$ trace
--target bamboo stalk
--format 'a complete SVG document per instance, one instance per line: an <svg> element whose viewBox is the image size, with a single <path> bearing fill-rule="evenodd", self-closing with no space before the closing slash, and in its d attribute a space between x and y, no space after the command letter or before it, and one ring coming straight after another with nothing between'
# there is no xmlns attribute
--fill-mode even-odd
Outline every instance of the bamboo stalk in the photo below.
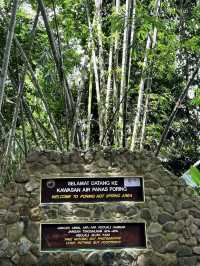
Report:
<svg viewBox="0 0 200 266"><path fill-rule="evenodd" d="M7 76L9 62L11 49L12 44L13 40L14 32L16 21L16 16L19 0L14 0L13 3L12 11L7 33L6 42L4 53L2 66L0 76L0 114L1 112L3 101L4 95L5 83Z"/></svg>
<svg viewBox="0 0 200 266"><path fill-rule="evenodd" d="M87 117L87 127L86 144L86 149L89 149L90 145L91 126L91 116L92 102L92 98L93 82L93 72L92 59L90 60L89 71L89 90L88 101L88 105L87 112L88 110Z"/></svg>
<svg viewBox="0 0 200 266"><path fill-rule="evenodd" d="M147 36L146 46L143 64L141 79L139 87L139 92L137 104L137 110L134 122L133 130L132 134L130 150L132 151L135 149L137 136L138 132L142 107L144 92L145 81L147 64L148 64L148 54L152 44L152 35L156 40L157 34L157 30L154 26L154 29L149 32ZM155 7L155 15L157 18L159 10L160 6L160 0L156 0Z"/></svg>
<svg viewBox="0 0 200 266"><path fill-rule="evenodd" d="M6 150L5 152L5 156L8 156L12 147L12 142L15 136L16 126L16 124L20 107L21 100L23 93L24 89L24 85L27 68L25 67L23 71L22 78L19 84L18 91L16 99L16 101L13 116L11 127L9 135L7 142ZM30 44L29 45L30 48L29 53L32 47L36 31L37 23L38 23L39 11L38 11L35 18L32 31L31 32Z"/></svg>
<svg viewBox="0 0 200 266"><path fill-rule="evenodd" d="M95 51L94 46L93 32L88 8L87 3L86 5L86 9L88 22L90 37L90 44L92 52L92 56L94 72L95 82L95 86L97 98L98 113L99 119L99 144L101 144L103 139L104 133L104 127L102 105L100 87L100 83L98 71L97 60Z"/></svg>
<svg viewBox="0 0 200 266"><path fill-rule="evenodd" d="M105 86L105 78L104 61L104 55L102 35L103 35L102 28L102 20L101 15L103 0L95 0L95 8L96 6L95 15L95 19L97 30L97 34L99 49L99 53L98 60L100 75L99 81L100 83L101 93L104 94Z"/></svg>
<svg viewBox="0 0 200 266"><path fill-rule="evenodd" d="M28 70L34 86L40 96L43 103L45 109L48 115L49 121L56 138L58 144L61 151L63 148L62 141L57 127L52 114L49 108L47 100L44 95L36 78L34 72L30 63L26 55L17 38L15 37L14 36L16 44L22 56L22 58L27 67Z"/></svg>
<svg viewBox="0 0 200 266"><path fill-rule="evenodd" d="M49 41L53 55L58 73L60 81L62 86L64 86L66 95L66 100L68 113L71 117L71 121L72 123L73 111L73 102L71 93L68 86L66 85L68 84L66 81L65 76L63 72L63 69L60 57L57 50L54 39L52 30L51 30L48 17L47 15L45 6L43 0L37 0L39 7L41 11L45 26Z"/></svg>
<svg viewBox="0 0 200 266"><path fill-rule="evenodd" d="M145 132L147 117L148 109L149 99L150 95L149 95L151 88L151 81L153 81L149 79L147 82L147 88L145 103L144 110L143 119L141 132L140 147L140 151L144 150L143 149L143 144L145 136Z"/></svg>
<svg viewBox="0 0 200 266"><path fill-rule="evenodd" d="M131 0L126 0L126 7L124 23L124 27L123 44L122 64L121 82L120 87L120 102L122 102L120 106L119 115L118 125L119 133L119 142L120 147L124 146L124 138L125 118L124 120L125 113L126 99L125 99L127 88L127 79L126 81L127 75L127 55L128 49L129 43L128 45L129 29L129 24L130 12ZM123 101L121 100L124 99Z"/></svg>
<svg viewBox="0 0 200 266"><path fill-rule="evenodd" d="M21 116L22 122L22 135L24 147L24 154L26 158L28 154L28 147L26 137L26 130L25 126L24 115L22 101L20 101Z"/></svg>

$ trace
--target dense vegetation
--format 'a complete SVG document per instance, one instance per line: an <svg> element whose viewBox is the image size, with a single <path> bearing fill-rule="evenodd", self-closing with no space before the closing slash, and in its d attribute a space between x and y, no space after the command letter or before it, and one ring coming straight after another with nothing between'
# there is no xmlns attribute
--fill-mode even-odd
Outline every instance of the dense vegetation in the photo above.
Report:
<svg viewBox="0 0 200 266"><path fill-rule="evenodd" d="M110 146L114 148L125 147L132 150L149 150L161 157L174 172L179 173L183 171L200 157L200 91L199 87L200 25L200 1L175 0L112 0L20 0L0 0L0 64L1 68L0 83L0 156L2 181L12 176L18 167L21 160L32 149L41 149L69 150L75 147L85 149L99 145Z"/></svg>

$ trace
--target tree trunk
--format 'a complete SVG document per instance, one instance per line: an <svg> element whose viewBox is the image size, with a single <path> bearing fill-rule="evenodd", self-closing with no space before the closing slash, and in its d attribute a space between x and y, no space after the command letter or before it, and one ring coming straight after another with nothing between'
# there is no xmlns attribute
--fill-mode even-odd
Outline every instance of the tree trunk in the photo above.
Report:
<svg viewBox="0 0 200 266"><path fill-rule="evenodd" d="M118 64L119 42L119 35L121 34L117 33L119 34L115 34L114 49L114 64L115 70L113 74L113 84L114 100L114 106L117 106L119 102L118 96L119 96L117 80L116 73L117 68L118 70L119 65ZM116 14L119 14L120 2L120 0L116 0Z"/></svg>
<svg viewBox="0 0 200 266"><path fill-rule="evenodd" d="M92 54L94 70L95 82L96 91L97 99L98 110L99 122L99 143L102 144L103 136L104 132L103 125L103 121L102 106L100 90L99 78L97 64L96 59L96 55L93 47L92 49Z"/></svg>
<svg viewBox="0 0 200 266"><path fill-rule="evenodd" d="M26 102L22 96L22 103L23 109L25 113L25 115L31 128L31 131L33 139L37 148L38 147L40 148L39 142L37 138L37 136L35 132L39 133L37 134L40 135L38 129L36 131L35 126L35 122L32 118L32 113L29 109L29 107L27 103Z"/></svg>
<svg viewBox="0 0 200 266"><path fill-rule="evenodd" d="M23 93L24 89L24 85L27 68L27 66L25 66L23 71L21 80L19 83L18 89L15 106L13 116L11 127L7 143L5 154L5 156L9 156L10 152L10 151L12 148L12 142L15 136L16 126L16 124L20 108L21 100ZM38 11L35 18L32 30L30 35L29 52L30 53L33 43L35 36L37 26L39 15L39 9Z"/></svg>
<svg viewBox="0 0 200 266"><path fill-rule="evenodd" d="M119 42L120 34L119 32L115 34L113 57L114 70L113 73L113 112L115 113L118 111L117 108L119 105L119 87L117 79L117 72L119 65L119 60L118 56L119 52ZM118 128L118 124L117 122L114 126L114 141L119 147L119 139L118 134L119 136ZM119 15L120 1L121 0L116 0L116 14Z"/></svg>
<svg viewBox="0 0 200 266"><path fill-rule="evenodd" d="M21 117L22 121L22 135L24 147L24 154L26 158L28 154L28 148L26 134L26 130L24 116L24 112L22 102L21 100L20 102Z"/></svg>
<svg viewBox="0 0 200 266"><path fill-rule="evenodd" d="M76 129L80 129L79 128L80 110L81 104L83 93L83 88L82 79L81 81L81 85L80 83L77 89L77 99L75 109L74 122L71 135L71 141L70 145L72 148L77 147L81 148L81 140L77 135L79 130Z"/></svg>
<svg viewBox="0 0 200 266"><path fill-rule="evenodd" d="M65 89L66 96L66 100L67 106L66 115L69 114L69 122L70 120L72 124L73 122L73 101L72 97L71 92L69 89L68 84L65 77L63 70L63 65L62 67L61 59L57 50L54 40L53 34L50 27L48 18L45 7L43 1L44 0L37 0L38 2L39 7L41 11L45 26L49 40L49 41L53 55L56 65L59 77L61 84Z"/></svg>
<svg viewBox="0 0 200 266"><path fill-rule="evenodd" d="M0 114L2 109L3 99L4 95L5 83L7 77L8 67L10 57L10 53L13 39L15 26L16 22L16 16L19 0L14 0L13 3L12 11L9 25L6 39L6 43L5 47L4 54L1 71L0 78Z"/></svg>
<svg viewBox="0 0 200 266"><path fill-rule="evenodd" d="M89 46L91 47L92 53L92 57L94 72L95 81L95 85L97 100L98 111L99 121L99 144L102 144L103 139L104 135L104 124L103 117L101 96L100 87L100 82L99 78L97 62L95 50L94 46L93 31L89 14L88 6L86 4L86 8L87 14L88 22L90 37L90 42Z"/></svg>
<svg viewBox="0 0 200 266"><path fill-rule="evenodd" d="M146 69L147 65L147 58L148 50L150 49L151 43L151 39L149 33L147 39L145 55L143 65L142 76L139 87L139 92L137 106L137 110L134 123L132 138L131 145L131 150L132 152L135 148L136 143L136 139L139 127L139 122L142 109L143 97L144 93L145 75L144 73Z"/></svg>
<svg viewBox="0 0 200 266"><path fill-rule="evenodd" d="M44 130L46 133L46 130L45 130L41 127L36 119L33 115L33 113L30 106L28 104L25 98L22 98L23 105L27 119L31 127L32 135L34 139L37 148L43 149L43 145L41 145L42 140L44 143L44 147L48 148L47 138L46 137L43 133ZM57 143L57 141L53 135L50 135L51 139ZM38 134L38 139L37 137Z"/></svg>
<svg viewBox="0 0 200 266"><path fill-rule="evenodd" d="M89 149L90 145L91 126L91 115L92 101L92 97L93 81L93 72L92 59L90 60L89 73L89 90L88 101L88 105L87 122L87 127L86 144L86 149Z"/></svg>
<svg viewBox="0 0 200 266"><path fill-rule="evenodd" d="M96 22L97 34L99 50L98 62L100 74L100 80L99 78L100 85L100 89L102 94L106 93L105 92L105 79L104 62L103 50L103 46L102 33L103 35L102 28L102 21L101 14L102 4L103 0L95 0L96 13L95 16Z"/></svg>
<svg viewBox="0 0 200 266"><path fill-rule="evenodd" d="M147 84L146 96L144 110L143 118L142 127L141 133L140 146L140 151L144 150L143 149L143 144L145 136L145 131L147 118L148 110L149 99L149 95L151 88L151 81L152 80L148 79Z"/></svg>
<svg viewBox="0 0 200 266"><path fill-rule="evenodd" d="M105 122L104 124L107 129L109 121L109 116L111 111L111 107L112 91L112 75L113 57L113 40L111 40L109 55L109 61L108 72L107 87L106 94L105 111ZM105 143L108 144L107 137L105 139Z"/></svg>
<svg viewBox="0 0 200 266"><path fill-rule="evenodd" d="M140 151L143 150L143 144L145 137L146 124L148 111L149 97L150 99L149 94L151 93L151 89L152 81L151 73L149 74L148 75L147 82L146 97L144 109L144 113L143 117L142 128L140 144ZM155 27L154 29L153 38L152 49L153 51L156 45L157 37L157 30ZM149 71L151 72L153 65L153 61L152 59L149 69L150 69Z"/></svg>
<svg viewBox="0 0 200 266"><path fill-rule="evenodd" d="M24 62L25 63L30 74L31 79L36 90L40 96L43 103L48 116L49 122L55 135L55 137L57 141L58 144L59 142L59 149L62 150L63 148L62 141L59 132L52 114L49 108L47 100L44 95L36 78L34 72L30 63L26 55L17 38L14 35L14 39Z"/></svg>
<svg viewBox="0 0 200 266"><path fill-rule="evenodd" d="M121 84L120 87L120 100L119 119L118 123L119 135L120 146L122 147L123 146L124 138L124 132L125 123L124 118L126 111L125 113L125 108L126 104L125 101L126 101L127 81L127 64L128 46L129 46L128 41L129 35L128 37L129 31L129 24L130 12L131 0L126 0L126 8L125 15L124 30L123 45L122 64Z"/></svg>
<svg viewBox="0 0 200 266"><path fill-rule="evenodd" d="M133 0L132 7L132 19L131 32L130 43L129 56L128 73L128 82L127 89L129 92L130 82L131 71L132 63L132 57L133 45L134 41L135 29L135 24L136 8L136 0Z"/></svg>
<svg viewBox="0 0 200 266"><path fill-rule="evenodd" d="M149 32L147 38L146 47L143 65L141 81L140 80L139 91L137 106L137 110L134 123L130 149L132 152L135 148L137 135L139 127L140 117L142 109L143 100L144 92L144 88L146 75L145 71L146 72L148 61L148 53L151 47L152 43L152 39L151 32ZM160 0L158 0L156 1L155 10L155 16L158 16L158 14L160 6ZM157 36L157 30L155 27L153 30L153 38Z"/></svg>

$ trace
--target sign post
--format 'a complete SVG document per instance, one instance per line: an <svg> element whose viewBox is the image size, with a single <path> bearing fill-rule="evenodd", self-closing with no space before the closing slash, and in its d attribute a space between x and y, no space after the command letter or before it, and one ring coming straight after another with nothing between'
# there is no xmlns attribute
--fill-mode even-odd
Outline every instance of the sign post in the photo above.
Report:
<svg viewBox="0 0 200 266"><path fill-rule="evenodd" d="M71 250L87 250L115 248L146 248L146 232L145 223L136 223L110 222L106 223L101 222L87 223L71 223L69 224L64 222L62 223L45 223L41 224L41 251L48 252L61 252ZM78 203L115 202L144 202L144 182L142 177L134 176L130 177L116 176L108 177L89 176L85 177L48 178L41 180L41 205L57 204Z"/></svg>

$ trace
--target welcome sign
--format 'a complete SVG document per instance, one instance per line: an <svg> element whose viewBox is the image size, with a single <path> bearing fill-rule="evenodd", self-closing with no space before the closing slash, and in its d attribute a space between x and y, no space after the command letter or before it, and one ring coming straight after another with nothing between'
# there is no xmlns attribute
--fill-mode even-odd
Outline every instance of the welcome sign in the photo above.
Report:
<svg viewBox="0 0 200 266"><path fill-rule="evenodd" d="M68 178L41 179L41 204L50 203L85 202L108 202L125 201L142 202L144 201L143 182L143 177L77 177L72 177Z"/></svg>

